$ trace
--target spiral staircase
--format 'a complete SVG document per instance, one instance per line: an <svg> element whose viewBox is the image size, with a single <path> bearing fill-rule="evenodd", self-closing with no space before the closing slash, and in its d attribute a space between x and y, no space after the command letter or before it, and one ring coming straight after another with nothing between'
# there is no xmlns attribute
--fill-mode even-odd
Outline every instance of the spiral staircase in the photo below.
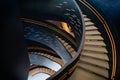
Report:
<svg viewBox="0 0 120 80"><path fill-rule="evenodd" d="M115 73L116 69L116 50L115 46L114 39L108 26L106 21L105 20L98 11L87 2L87 0L55 0L51 1L51 3L45 6L46 2L47 1L39 2L35 2L31 0L31 2L30 3L26 1L22 4L23 14L21 18L24 28L24 36L26 40L27 45L27 49L29 56L30 64L29 69L28 80L114 80ZM32 8L28 5L30 5L33 4ZM35 9L38 12L34 12ZM40 4L39 3L41 2L41 6L39 6ZM50 7L49 11L48 7ZM43 10L46 9L47 11Z"/></svg>
<svg viewBox="0 0 120 80"><path fill-rule="evenodd" d="M82 51L81 55L77 68L71 77L70 80L75 80L73 79L78 80L105 80L109 78L109 71L110 67L109 63L110 61L108 57L109 52L108 51L106 47L107 45L104 41L104 37L101 36L101 34L103 33L99 32L99 28L96 26L94 24L86 15L84 15L85 27L86 25L85 31L86 29L85 34L85 39L83 51Z"/></svg>
<svg viewBox="0 0 120 80"><path fill-rule="evenodd" d="M29 40L33 41L32 44L29 41L28 45L31 44L28 47L28 51L31 64L30 69L29 76L29 80L40 80L40 76L37 78L35 78L36 75L42 73L45 75L49 75L50 76L45 78L48 80L54 80L52 79L64 80L68 79L69 80L104 80L113 79L112 68L113 68L113 64L111 54L112 56L112 50L110 50L110 49L113 44L111 44L109 36L105 29L104 25L99 18L93 11L91 7L87 4L86 5L86 1L77 1L77 2L79 6L82 11L82 15L83 20L82 22L85 27L85 34L81 35L80 33L80 29L77 33L77 29L71 27L73 26L68 24L70 23L66 23L66 26L62 26L61 21L49 20L36 20L25 18L20 18L22 19L25 26L25 36L27 40ZM80 39L81 38L85 41L84 42L83 46L81 46L81 52L78 53L78 44L80 44L79 40L76 43L76 39ZM76 37L77 34L83 36L83 37ZM62 4L59 3L59 6L56 7L60 7ZM68 62L71 60L73 63ZM69 9L65 9L69 11L71 10ZM69 13L65 15L69 16ZM72 17L68 17L72 20L75 20L70 18ZM67 28L67 30L64 29ZM66 3L68 2L63 2ZM75 16L77 15L72 15Z"/></svg>

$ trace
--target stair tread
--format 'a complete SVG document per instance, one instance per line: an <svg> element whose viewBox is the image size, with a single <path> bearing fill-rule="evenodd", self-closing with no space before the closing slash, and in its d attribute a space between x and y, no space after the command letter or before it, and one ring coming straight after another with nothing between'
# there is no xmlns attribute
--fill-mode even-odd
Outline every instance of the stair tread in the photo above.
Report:
<svg viewBox="0 0 120 80"><path fill-rule="evenodd" d="M89 40L87 39L92 40L105 40L100 36L86 36L85 39L86 39Z"/></svg>
<svg viewBox="0 0 120 80"><path fill-rule="evenodd" d="M84 18L88 16L84 14L83 15Z"/></svg>
<svg viewBox="0 0 120 80"><path fill-rule="evenodd" d="M81 56L80 61L83 61L89 63L93 65L98 65L96 66L102 67L108 69L109 69L109 65L107 61L105 61L97 59L94 58Z"/></svg>
<svg viewBox="0 0 120 80"><path fill-rule="evenodd" d="M107 54L95 53L91 52L83 51L82 55L91 57L104 60L109 61L109 58L108 58Z"/></svg>
<svg viewBox="0 0 120 80"><path fill-rule="evenodd" d="M84 16L84 21L90 21L92 19L85 17Z"/></svg>
<svg viewBox="0 0 120 80"><path fill-rule="evenodd" d="M90 30L92 31L87 31L86 30L85 35L89 35L98 34L100 35L101 33L97 30Z"/></svg>
<svg viewBox="0 0 120 80"><path fill-rule="evenodd" d="M78 64L78 68L79 66L81 68L82 66L82 68L94 73L102 76L108 78L109 77L108 70L94 66L81 62Z"/></svg>
<svg viewBox="0 0 120 80"><path fill-rule="evenodd" d="M90 27L85 27L85 30L94 30L99 29L95 26L88 26Z"/></svg>
<svg viewBox="0 0 120 80"><path fill-rule="evenodd" d="M69 44L66 42L65 41L63 45L66 46Z"/></svg>
<svg viewBox="0 0 120 80"><path fill-rule="evenodd" d="M66 49L71 55L73 57L76 55L76 51L70 46L72 45L70 45L64 40L60 38L59 39Z"/></svg>
<svg viewBox="0 0 120 80"><path fill-rule="evenodd" d="M100 46L105 46L107 45L103 42L105 41L85 41L85 45L89 45Z"/></svg>
<svg viewBox="0 0 120 80"><path fill-rule="evenodd" d="M101 47L89 46L85 46L84 48L85 50L89 50L93 51L98 52L108 53L107 49L105 47Z"/></svg>
<svg viewBox="0 0 120 80"><path fill-rule="evenodd" d="M106 79L97 75L92 73L80 68L76 68L72 75L68 80L106 80Z"/></svg>
<svg viewBox="0 0 120 80"><path fill-rule="evenodd" d="M75 57L76 53L74 50L72 53L71 51L71 56L74 57Z"/></svg>
<svg viewBox="0 0 120 80"><path fill-rule="evenodd" d="M89 26L92 25L93 27L94 23L89 21L90 22L85 22L85 26Z"/></svg>
<svg viewBox="0 0 120 80"><path fill-rule="evenodd" d="M72 48L69 44L68 46L67 44L66 49L68 49Z"/></svg>

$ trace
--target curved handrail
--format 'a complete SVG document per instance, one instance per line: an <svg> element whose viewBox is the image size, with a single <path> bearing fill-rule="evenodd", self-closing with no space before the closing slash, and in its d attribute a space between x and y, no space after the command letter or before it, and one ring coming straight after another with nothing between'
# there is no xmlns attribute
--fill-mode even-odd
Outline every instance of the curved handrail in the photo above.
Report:
<svg viewBox="0 0 120 80"><path fill-rule="evenodd" d="M70 43L74 48L75 46L75 50L76 49L78 45L77 44L75 40L75 38L74 38L69 34L65 31L50 23L45 21L38 21L30 19L24 18L22 18L20 19L24 21L22 22L26 22L35 24L49 29L54 32L52 33L55 34L57 36L61 37L66 40L69 42L67 43Z"/></svg>

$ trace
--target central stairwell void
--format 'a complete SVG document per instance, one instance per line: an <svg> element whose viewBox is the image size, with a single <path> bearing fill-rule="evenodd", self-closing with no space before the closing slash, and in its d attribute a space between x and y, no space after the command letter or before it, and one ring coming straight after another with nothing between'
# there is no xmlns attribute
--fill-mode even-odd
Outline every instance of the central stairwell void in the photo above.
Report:
<svg viewBox="0 0 120 80"><path fill-rule="evenodd" d="M21 19L23 23L24 29L24 36L26 40L27 44L27 46L30 62L30 66L29 71L28 80L114 80L115 73L116 69L116 52L114 40L110 30L109 31L109 27L103 17L98 13L96 9L91 6L87 1L83 0L58 0L44 1L38 1L31 0L31 2L27 1L25 1L22 5L23 15ZM34 5L31 8L30 5Z"/></svg>

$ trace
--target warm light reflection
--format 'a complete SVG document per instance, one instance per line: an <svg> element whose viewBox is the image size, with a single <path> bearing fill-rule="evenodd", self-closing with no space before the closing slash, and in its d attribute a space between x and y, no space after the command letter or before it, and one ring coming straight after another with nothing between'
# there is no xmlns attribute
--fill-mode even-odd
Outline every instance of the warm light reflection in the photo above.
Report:
<svg viewBox="0 0 120 80"><path fill-rule="evenodd" d="M66 32L70 33L70 30L67 24L68 23L62 22L61 23L63 28Z"/></svg>

